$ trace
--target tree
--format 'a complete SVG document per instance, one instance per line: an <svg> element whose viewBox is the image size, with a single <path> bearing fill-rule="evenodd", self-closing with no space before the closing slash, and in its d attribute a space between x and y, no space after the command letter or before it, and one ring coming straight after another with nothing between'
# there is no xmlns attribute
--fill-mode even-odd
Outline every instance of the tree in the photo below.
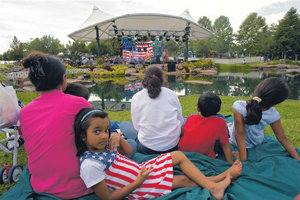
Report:
<svg viewBox="0 0 300 200"><path fill-rule="evenodd" d="M275 39L277 42L278 46L278 50L284 52L284 63L286 58L288 56L289 56L297 54L299 55L300 51L300 23L299 14L297 14L297 11L293 6L285 15L283 19L279 21L279 24L276 31L275 35Z"/></svg>
<svg viewBox="0 0 300 200"><path fill-rule="evenodd" d="M200 17L198 21L198 24L202 25L204 27L209 30L213 29L212 28L212 23L210 19L208 17L204 16L202 18Z"/></svg>
<svg viewBox="0 0 300 200"><path fill-rule="evenodd" d="M277 24L273 23L268 27L268 29L267 33L268 31L267 42L266 49L267 53L264 55L267 55L272 59L275 57L273 56L277 54L277 43L275 39L275 35L277 27Z"/></svg>
<svg viewBox="0 0 300 200"><path fill-rule="evenodd" d="M24 44L19 41L15 35L11 44L10 43L11 50L8 50L6 53L7 59L10 60L21 60L23 58L24 48Z"/></svg>
<svg viewBox="0 0 300 200"><path fill-rule="evenodd" d="M179 49L179 45L178 43L180 42L176 42L171 40L170 41L166 43L166 48L167 46L169 56L173 56L175 52L179 53L178 52L180 48Z"/></svg>
<svg viewBox="0 0 300 200"><path fill-rule="evenodd" d="M214 50L216 50L219 54L224 53L229 51L233 43L233 29L230 23L229 18L222 15L216 19L213 26L212 25L212 30L216 37L214 38L213 39L213 44Z"/></svg>
<svg viewBox="0 0 300 200"><path fill-rule="evenodd" d="M64 51L64 45L61 44L59 40L59 39L52 37L54 36L47 35L45 35L41 38L37 38L35 39L27 45L27 49L26 47L27 52L36 51L40 51L44 53L53 54L51 55L56 55L59 53Z"/></svg>
<svg viewBox="0 0 300 200"><path fill-rule="evenodd" d="M242 49L246 49L246 51L249 55L250 56L252 54L256 55L260 54L261 50L263 46L261 42L265 40L263 39L266 38L268 26L267 25L264 18L260 16L259 17L257 13L251 13L242 23L239 28L238 33L236 36L237 41L242 47Z"/></svg>
<svg viewBox="0 0 300 200"><path fill-rule="evenodd" d="M209 54L211 54L212 44L212 39L208 39L210 40L204 40L196 42L195 47L196 54L199 56L204 56L208 57ZM209 30L212 30L212 23L208 17L204 16L201 18L199 18L198 23Z"/></svg>
<svg viewBox="0 0 300 200"><path fill-rule="evenodd" d="M90 53L89 52L88 48L87 48L85 43L83 42L76 42L76 41L72 43L73 42L68 41L68 44L66 44L66 49L67 49L69 53L70 51L70 56L72 59L73 60L79 59L86 54Z"/></svg>

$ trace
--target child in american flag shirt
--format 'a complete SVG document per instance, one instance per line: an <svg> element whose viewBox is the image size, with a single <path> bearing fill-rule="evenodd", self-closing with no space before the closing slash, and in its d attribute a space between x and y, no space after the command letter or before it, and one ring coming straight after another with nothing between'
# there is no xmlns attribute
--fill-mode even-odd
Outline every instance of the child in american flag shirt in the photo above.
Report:
<svg viewBox="0 0 300 200"><path fill-rule="evenodd" d="M132 149L125 139L121 137L122 133L116 133L110 134L109 123L109 119L107 113L91 108L82 108L76 116L74 126L77 154L80 158L80 175L88 188L92 188L96 195L101 199L148 199L162 196L178 188L196 186L200 186L209 190L212 195L217 199L222 199L225 190L231 182L231 178L237 178L241 172L242 168L241 162L237 160L230 168L218 176L210 177L206 177L183 153L179 151L163 154L149 161L139 164L121 155L132 154ZM173 175L173 166L178 165L185 175Z"/></svg>

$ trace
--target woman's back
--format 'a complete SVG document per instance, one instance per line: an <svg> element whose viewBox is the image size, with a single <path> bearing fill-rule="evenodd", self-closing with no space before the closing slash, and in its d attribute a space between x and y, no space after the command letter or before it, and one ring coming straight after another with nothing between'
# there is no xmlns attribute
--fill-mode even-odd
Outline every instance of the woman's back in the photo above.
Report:
<svg viewBox="0 0 300 200"><path fill-rule="evenodd" d="M65 199L69 199L79 197L92 192L86 188L79 174L79 163L76 154L77 151L75 145L73 127L75 115L82 107L92 107L85 99L65 94L61 91L57 90L49 90L51 91L42 92L41 96L23 108L20 113L20 126L25 142L25 147L28 157L28 166L31 176L31 182L32 186L35 191L50 194Z"/></svg>
<svg viewBox="0 0 300 200"><path fill-rule="evenodd" d="M173 91L164 87L161 87L161 91L158 97L154 98L150 98L148 94L148 90L144 89L136 94L134 96L132 100L132 109L131 107L132 121L134 126L138 131L138 138L140 142L148 148L152 149L156 151L164 151L174 147L178 144L180 134L181 130L181 126L183 122L181 106L177 96Z"/></svg>

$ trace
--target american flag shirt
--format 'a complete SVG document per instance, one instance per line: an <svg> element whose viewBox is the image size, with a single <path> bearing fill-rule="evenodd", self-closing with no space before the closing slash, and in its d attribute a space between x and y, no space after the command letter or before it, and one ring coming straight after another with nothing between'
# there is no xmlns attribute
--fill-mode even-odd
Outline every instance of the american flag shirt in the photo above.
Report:
<svg viewBox="0 0 300 200"><path fill-rule="evenodd" d="M80 157L80 162L81 170L80 168L81 177L87 185L87 181L84 177L88 177L94 180L88 180L94 184L86 187L92 187L100 182L105 179L107 185L110 191L117 190L122 188L131 183L135 181L143 165L148 169L151 165L155 169L149 174L147 179L143 183L142 185L127 196L127 199L148 199L162 196L166 194L171 192L172 188L173 176L173 171L172 158L170 153L163 154L155 158L140 164L123 156L116 152L110 152L108 149L100 153L94 153L87 151ZM103 167L93 166L89 171L89 167L81 168L86 164L84 163L92 160L97 165L101 166ZM92 173L89 176L83 175L88 173ZM98 177L103 177L102 179L98 179Z"/></svg>

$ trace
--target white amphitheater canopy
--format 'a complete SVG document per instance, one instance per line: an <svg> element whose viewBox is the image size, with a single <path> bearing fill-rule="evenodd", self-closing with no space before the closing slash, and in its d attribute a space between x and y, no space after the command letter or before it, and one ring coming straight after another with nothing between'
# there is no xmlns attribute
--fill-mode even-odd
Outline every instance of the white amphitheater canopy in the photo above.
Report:
<svg viewBox="0 0 300 200"><path fill-rule="evenodd" d="M176 36L182 38L188 31L188 39L191 41L196 41L208 39L214 37L213 33L200 25L191 17L188 10L186 10L181 14L177 16L173 15L153 13L147 13L127 14L119 16L115 16L104 12L100 10L94 5L93 11L89 17L79 26L75 32L69 34L68 36L74 40L84 42L104 40L119 36L127 37L129 35L135 36L136 34L151 36L149 35L162 36L170 36L170 40L174 40Z"/></svg>

